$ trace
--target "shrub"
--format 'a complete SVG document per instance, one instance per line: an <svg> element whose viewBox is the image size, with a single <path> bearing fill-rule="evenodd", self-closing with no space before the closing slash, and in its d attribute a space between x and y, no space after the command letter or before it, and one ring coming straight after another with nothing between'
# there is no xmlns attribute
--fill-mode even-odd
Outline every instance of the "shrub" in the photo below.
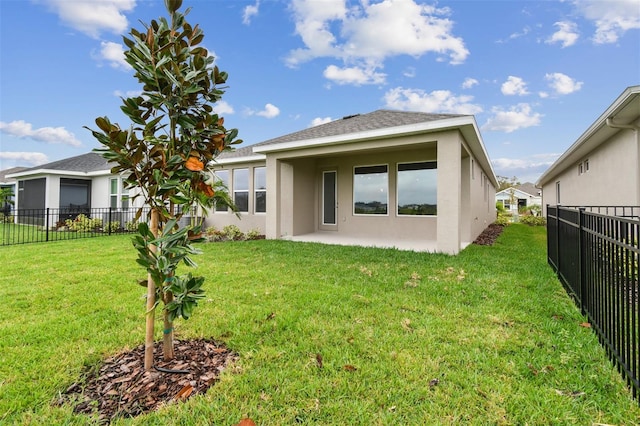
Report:
<svg viewBox="0 0 640 426"><path fill-rule="evenodd" d="M248 231L246 235L246 238L250 240L254 240L259 239L262 235L262 234L259 229L253 229L249 231Z"/></svg>
<svg viewBox="0 0 640 426"><path fill-rule="evenodd" d="M223 228L223 233L225 237L229 240L243 240L246 238L244 233L242 232L238 226L234 225L228 225Z"/></svg>
<svg viewBox="0 0 640 426"><path fill-rule="evenodd" d="M112 221L107 224L104 229L104 232L108 233L111 232L111 233L116 232L120 229L120 222L118 221Z"/></svg>
<svg viewBox="0 0 640 426"><path fill-rule="evenodd" d="M494 223L497 225L504 226L508 226L511 222L511 218L509 215L503 214L498 214L496 221Z"/></svg>
<svg viewBox="0 0 640 426"><path fill-rule="evenodd" d="M224 233L213 226L211 226L206 228L205 233L206 239L210 242L212 242L221 241L225 239L225 237Z"/></svg>
<svg viewBox="0 0 640 426"><path fill-rule="evenodd" d="M524 215L520 217L520 222L531 226L544 226L546 225L546 221L545 217L541 216Z"/></svg>
<svg viewBox="0 0 640 426"><path fill-rule="evenodd" d="M129 232L137 232L138 226L138 222L134 220L130 221L127 221L125 224L125 230Z"/></svg>
<svg viewBox="0 0 640 426"><path fill-rule="evenodd" d="M504 205L501 201L496 201L496 209L498 213L498 214L503 213L506 211Z"/></svg>
<svg viewBox="0 0 640 426"><path fill-rule="evenodd" d="M75 219L68 219L64 221L69 231L84 232L91 232L101 228L103 223L102 219L96 218L92 219L83 214L79 214Z"/></svg>

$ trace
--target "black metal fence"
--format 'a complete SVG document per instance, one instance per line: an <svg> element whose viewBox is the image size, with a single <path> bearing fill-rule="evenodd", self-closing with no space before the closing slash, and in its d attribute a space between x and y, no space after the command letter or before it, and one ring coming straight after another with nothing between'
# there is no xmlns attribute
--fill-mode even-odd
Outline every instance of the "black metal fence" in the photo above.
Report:
<svg viewBox="0 0 640 426"><path fill-rule="evenodd" d="M122 209L108 208L64 208L58 209L49 208L45 209L15 209L8 215L0 214L0 246L75 239L128 233L137 230L136 212L137 208ZM146 212L145 210L139 220L146 220Z"/></svg>
<svg viewBox="0 0 640 426"><path fill-rule="evenodd" d="M630 386L634 397L640 402L640 351L639 270L640 248L640 206L608 207L604 206L586 207L547 206L548 262L557 274L561 282L588 320L611 359Z"/></svg>

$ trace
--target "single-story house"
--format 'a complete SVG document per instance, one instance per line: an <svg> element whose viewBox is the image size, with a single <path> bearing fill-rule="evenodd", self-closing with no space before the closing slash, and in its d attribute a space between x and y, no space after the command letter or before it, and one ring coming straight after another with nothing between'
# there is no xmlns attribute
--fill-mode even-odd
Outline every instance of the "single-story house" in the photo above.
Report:
<svg viewBox="0 0 640 426"><path fill-rule="evenodd" d="M205 219L204 226L221 229L228 225L237 225L243 231L258 230L272 240L281 238L354 244L387 246L417 249L455 254L472 242L496 218L495 201L496 178L473 116L380 110L367 114L350 116L223 154L215 162L215 175L226 184L239 212L239 218L224 205L218 205ZM90 153L25 170L11 175L18 181L17 208L24 209L64 208L83 209L112 207L127 210L129 201L120 177L110 174L111 166L98 153Z"/></svg>
<svg viewBox="0 0 640 426"><path fill-rule="evenodd" d="M121 177L110 173L111 165L98 153L92 152L11 173L8 177L15 179L17 188L15 200L15 207L21 211L20 218L31 218L43 216L38 212L45 209L61 210L60 220L82 213L88 213L90 209L95 208L107 209L111 207L121 211L129 211L129 191L123 188L123 181Z"/></svg>
<svg viewBox="0 0 640 426"><path fill-rule="evenodd" d="M526 183L507 188L496 193L496 203L502 205L507 211L517 215L521 208L536 206L541 207L542 203L541 190L535 187L533 183L526 182Z"/></svg>
<svg viewBox="0 0 640 426"><path fill-rule="evenodd" d="M15 194L14 195L4 200L4 203L0 207L0 213L7 214L11 214L14 208L15 199L15 195L17 191L17 183L15 179L7 176L19 172L26 169L26 167L14 167L8 169L0 170L0 190L9 190L11 194Z"/></svg>
<svg viewBox="0 0 640 426"><path fill-rule="evenodd" d="M632 86L625 89L622 93L598 118L542 175L535 185L542 188L543 208L547 205L586 206L640 206L640 86Z"/></svg>
<svg viewBox="0 0 640 426"><path fill-rule="evenodd" d="M497 182L474 117L469 115L435 114L386 110L378 110L370 113L353 115L223 154L217 160L216 175L226 183L241 215L241 221L224 206L205 218L205 225L220 229L233 223L245 231L258 228L270 239L283 238L308 241L348 241L357 244L401 247L403 242L411 242L425 250L455 254L472 242L496 218L495 193Z"/></svg>

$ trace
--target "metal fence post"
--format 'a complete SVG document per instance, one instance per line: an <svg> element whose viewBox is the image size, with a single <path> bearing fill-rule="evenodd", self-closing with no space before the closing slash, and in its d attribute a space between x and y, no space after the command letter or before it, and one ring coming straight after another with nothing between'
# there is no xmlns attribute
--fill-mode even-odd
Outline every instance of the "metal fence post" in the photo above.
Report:
<svg viewBox="0 0 640 426"><path fill-rule="evenodd" d="M49 240L49 224L50 212L50 208L46 208L46 212L45 227L45 232L46 236L45 239L47 243Z"/></svg>
<svg viewBox="0 0 640 426"><path fill-rule="evenodd" d="M109 207L108 222L107 226L108 232L109 237L111 234L112 213L112 206Z"/></svg>
<svg viewBox="0 0 640 426"><path fill-rule="evenodd" d="M578 259L577 271L578 277L577 277L580 290L580 307L582 316L586 315L584 296L586 293L586 283L584 277L584 273L583 269L585 264L584 259L583 229L584 223L584 216L585 208L581 206L578 210Z"/></svg>

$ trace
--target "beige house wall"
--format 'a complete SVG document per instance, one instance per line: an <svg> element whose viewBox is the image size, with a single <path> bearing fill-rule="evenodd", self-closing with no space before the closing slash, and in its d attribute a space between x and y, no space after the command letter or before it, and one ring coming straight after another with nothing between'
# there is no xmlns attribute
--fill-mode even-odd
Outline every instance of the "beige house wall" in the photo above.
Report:
<svg viewBox="0 0 640 426"><path fill-rule="evenodd" d="M623 129L577 161L569 165L561 172L548 181L543 187L543 206L559 204L570 206L590 205L594 206L617 205L640 205L640 150L637 132L630 129ZM558 182L560 187L560 196L558 199L557 188ZM587 172L585 162L589 162ZM582 163L582 173L579 171Z"/></svg>
<svg viewBox="0 0 640 426"><path fill-rule="evenodd" d="M366 141L341 145L304 148L288 151L268 153L264 162L224 164L223 169L250 168L250 194L253 190L253 168L267 165L267 214L253 214L253 196L250 197L249 212L241 214L241 221L232 213L213 213L206 218L205 225L220 229L229 224L237 225L244 232L257 228L271 239L302 235L322 230L331 230L344 236L438 241L438 251L454 254L471 242L495 219L495 189L467 148L461 133L455 130L424 135L416 135L382 141ZM397 164L423 161L437 161L438 184L437 189L438 216L411 216L397 215ZM388 215L354 215L353 193L354 167L388 165ZM324 171L335 171L337 179L337 225L322 225L322 177ZM231 177L230 190L234 186Z"/></svg>

